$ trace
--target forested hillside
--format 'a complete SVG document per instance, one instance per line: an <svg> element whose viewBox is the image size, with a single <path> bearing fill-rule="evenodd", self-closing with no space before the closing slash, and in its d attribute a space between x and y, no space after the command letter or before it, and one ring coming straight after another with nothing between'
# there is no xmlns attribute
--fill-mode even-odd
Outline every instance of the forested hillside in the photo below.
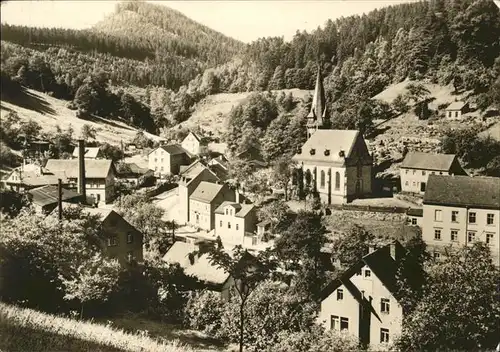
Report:
<svg viewBox="0 0 500 352"><path fill-rule="evenodd" d="M72 31L2 26L2 39L19 45L2 45L2 77L18 80L34 89L50 92L59 97L74 101L72 105L82 111L82 115L93 113L125 117L137 126L158 132L160 128L173 126L189 118L195 104L208 95L224 92L262 91L288 88L313 89L318 59L322 64L329 114L337 128L366 128L374 117L387 113L387 106L379 106L370 99L391 84L409 79L446 85L453 83L457 91L471 91L481 109L500 102L500 19L498 7L490 0L435 0L431 1L397 5L379 9L362 16L352 16L331 21L311 33L298 32L289 43L280 38L263 38L244 46L202 26L167 8L139 2L127 3L118 7L117 12L90 31ZM141 94L129 94L129 85L143 87ZM228 62L211 68L206 67L224 61Z"/></svg>

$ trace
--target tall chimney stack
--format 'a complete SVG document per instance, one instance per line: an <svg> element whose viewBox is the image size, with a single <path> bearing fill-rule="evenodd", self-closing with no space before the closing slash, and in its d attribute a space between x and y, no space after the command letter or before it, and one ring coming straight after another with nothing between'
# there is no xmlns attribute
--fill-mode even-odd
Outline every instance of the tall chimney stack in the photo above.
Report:
<svg viewBox="0 0 500 352"><path fill-rule="evenodd" d="M62 220L62 180L60 179L58 179L58 219L61 220Z"/></svg>
<svg viewBox="0 0 500 352"><path fill-rule="evenodd" d="M86 182L85 175L85 144L83 139L79 139L78 142L78 149L79 147L78 156L79 171L78 178L78 185L77 189L78 193L82 196L82 200L85 204L86 202L86 191L85 186Z"/></svg>

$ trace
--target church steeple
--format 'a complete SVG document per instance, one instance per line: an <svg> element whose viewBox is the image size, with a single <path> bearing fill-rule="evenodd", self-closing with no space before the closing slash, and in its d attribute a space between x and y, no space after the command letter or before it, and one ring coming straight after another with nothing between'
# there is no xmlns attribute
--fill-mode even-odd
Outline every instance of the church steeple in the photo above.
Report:
<svg viewBox="0 0 500 352"><path fill-rule="evenodd" d="M320 63L318 61L317 68L317 74L315 87L312 101L311 110L307 117L308 119L308 137L317 129L321 129L325 127L326 109L326 102L325 91L323 85L323 80Z"/></svg>

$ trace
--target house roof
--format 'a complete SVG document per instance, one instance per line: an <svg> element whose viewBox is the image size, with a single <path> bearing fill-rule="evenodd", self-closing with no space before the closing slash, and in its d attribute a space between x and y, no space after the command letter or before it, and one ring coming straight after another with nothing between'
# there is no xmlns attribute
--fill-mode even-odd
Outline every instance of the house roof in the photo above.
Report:
<svg viewBox="0 0 500 352"><path fill-rule="evenodd" d="M481 177L459 176L429 175L427 187L423 200L424 204L436 204L452 206L466 206L493 209L500 209L500 178L496 177Z"/></svg>
<svg viewBox="0 0 500 352"><path fill-rule="evenodd" d="M79 165L77 159L50 159L47 161L46 168L50 171L56 173L63 173L69 178L78 178L78 173ZM102 159L85 159L85 172L87 178L106 178L111 168L114 168L112 160Z"/></svg>
<svg viewBox="0 0 500 352"><path fill-rule="evenodd" d="M466 104L466 102L462 101L455 101L448 105L448 107L444 110L461 110Z"/></svg>
<svg viewBox="0 0 500 352"><path fill-rule="evenodd" d="M409 152L405 157L400 167L402 168L421 169L428 170L445 171L449 171L455 158L456 158L455 154L441 154L433 153L413 152Z"/></svg>
<svg viewBox="0 0 500 352"><path fill-rule="evenodd" d="M185 136L184 141L189 135L193 135L195 139L199 142L201 142L201 138L195 133L191 131L190 131L186 137Z"/></svg>
<svg viewBox="0 0 500 352"><path fill-rule="evenodd" d="M208 258L208 254L204 254L194 260L196 261L191 265L189 257L190 254L198 249L195 245L179 241L176 241L170 248L164 256L163 261L172 264L177 263L185 270L185 274L192 276L203 282L219 285L224 283L228 279L230 275L223 270L213 265Z"/></svg>
<svg viewBox="0 0 500 352"><path fill-rule="evenodd" d="M58 187L53 185L46 185L41 187L30 190L27 192L31 195L31 199L33 203L40 206L44 206L57 203L58 201ZM80 195L74 191L62 188L62 201L66 201L72 199L81 197Z"/></svg>
<svg viewBox="0 0 500 352"><path fill-rule="evenodd" d="M340 151L344 152L345 157L349 157L351 151L359 135L359 131L355 130L316 130L304 144L301 149L301 153L294 156L292 160L319 162L335 163L344 164L344 158L339 155ZM329 155L325 155L325 150L329 150ZM314 153L312 156L310 151L314 149Z"/></svg>
<svg viewBox="0 0 500 352"><path fill-rule="evenodd" d="M34 164L28 164L23 167L18 167L13 170L6 176L2 179L7 180L14 174L22 178L22 180L17 180L12 183L17 184L21 184L32 187L36 187L48 185L57 185L59 177L61 179L63 184L67 184L68 182L66 174L63 172L52 172L38 165Z"/></svg>
<svg viewBox="0 0 500 352"><path fill-rule="evenodd" d="M205 169L208 168L199 160L195 161L189 165L185 166L181 166L181 170L180 175L189 178L193 178L196 176Z"/></svg>
<svg viewBox="0 0 500 352"><path fill-rule="evenodd" d="M185 269L189 267L190 265L189 257L189 253L195 251L196 247L192 244L180 241L176 241L168 250L164 256L162 260L170 264L179 263L181 267Z"/></svg>
<svg viewBox="0 0 500 352"><path fill-rule="evenodd" d="M242 204L234 202L226 201L224 201L215 211L215 213L220 214L224 214L224 209L226 206L230 206L234 207L237 211L235 214L235 216L243 218L252 210L256 207L252 204Z"/></svg>
<svg viewBox="0 0 500 352"><path fill-rule="evenodd" d="M169 144L171 145L162 146L160 147L168 153L172 155L176 155L186 153L184 154L189 154L187 151L178 144Z"/></svg>
<svg viewBox="0 0 500 352"><path fill-rule="evenodd" d="M186 275L193 276L199 280L203 282L211 284L220 285L224 283L229 277L231 275L224 270L214 265L210 262L208 254L204 254L197 258L194 264L188 267L185 271Z"/></svg>
<svg viewBox="0 0 500 352"><path fill-rule="evenodd" d="M419 208L411 208L407 210L406 214L410 216L414 216L421 217L423 216L423 209Z"/></svg>
<svg viewBox="0 0 500 352"><path fill-rule="evenodd" d="M98 147L85 147L85 151L84 156L86 158L96 158L98 155L100 151L100 148ZM73 151L73 157L78 157L79 155L79 148L80 147L76 146Z"/></svg>
<svg viewBox="0 0 500 352"><path fill-rule="evenodd" d="M120 166L119 175L122 176L131 176L144 175L149 172L150 172L154 171L147 168L142 168L137 165L138 164L132 163L121 163Z"/></svg>
<svg viewBox="0 0 500 352"><path fill-rule="evenodd" d="M215 198L223 189L224 185L203 181L202 181L195 190L190 197L190 199L196 200L208 203L211 203Z"/></svg>
<svg viewBox="0 0 500 352"><path fill-rule="evenodd" d="M390 253L390 247L393 243L396 247L396 253L401 253L405 251L404 247L397 241L394 242L376 250L366 255L359 261L334 280L329 283L322 291L321 296L323 300L339 287L344 284L349 291L359 300L362 297L359 291L350 279L353 276L364 266L368 266L375 275L392 294L396 293L397 288L396 283L397 262L392 257Z"/></svg>

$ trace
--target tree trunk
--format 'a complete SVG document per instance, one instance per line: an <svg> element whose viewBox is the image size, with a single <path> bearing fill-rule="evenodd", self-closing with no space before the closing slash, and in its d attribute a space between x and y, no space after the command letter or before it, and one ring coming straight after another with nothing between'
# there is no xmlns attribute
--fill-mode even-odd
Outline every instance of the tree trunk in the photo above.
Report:
<svg viewBox="0 0 500 352"><path fill-rule="evenodd" d="M242 352L243 352L244 338L244 301L242 301L240 305L240 327L239 346L239 351Z"/></svg>
<svg viewBox="0 0 500 352"><path fill-rule="evenodd" d="M83 312L84 304L82 301L80 315L80 320L84 319L83 318Z"/></svg>

